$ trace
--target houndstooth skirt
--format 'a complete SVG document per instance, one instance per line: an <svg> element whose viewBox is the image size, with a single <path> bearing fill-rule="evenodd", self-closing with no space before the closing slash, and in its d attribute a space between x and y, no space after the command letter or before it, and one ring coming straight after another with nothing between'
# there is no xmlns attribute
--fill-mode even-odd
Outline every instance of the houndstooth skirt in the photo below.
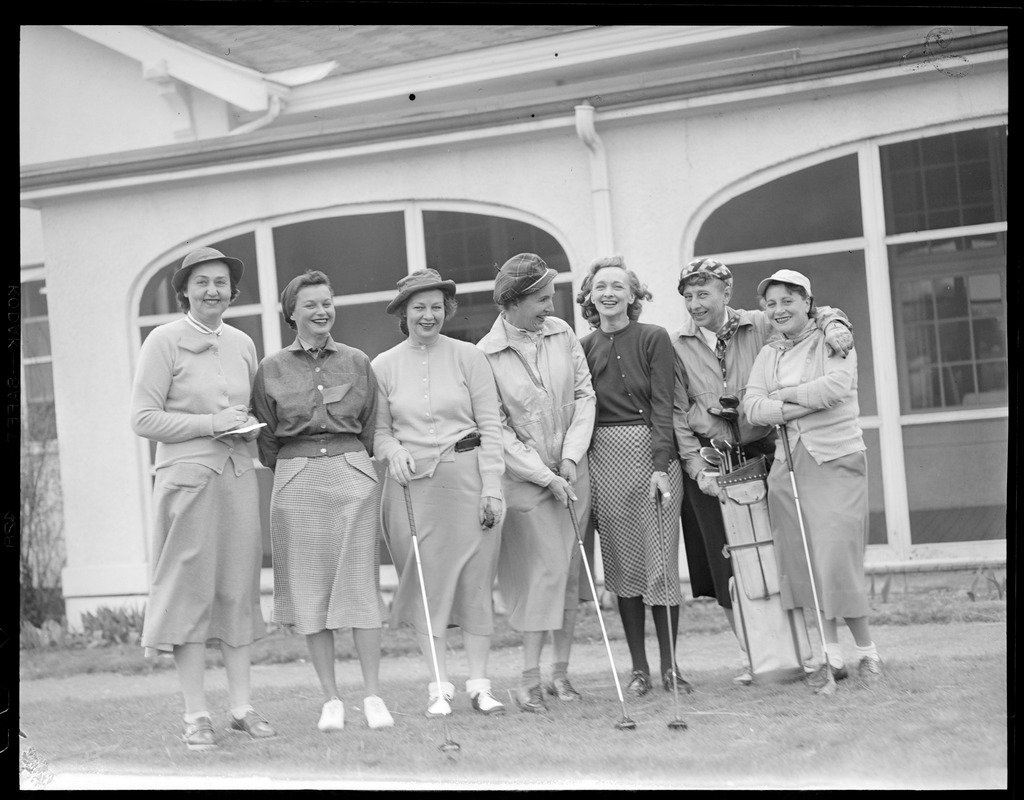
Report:
<svg viewBox="0 0 1024 800"><path fill-rule="evenodd" d="M379 587L378 512L380 491L376 472L365 450L326 457L281 459L277 462L270 510L274 579L274 622L293 627L297 634L312 634L326 629L379 628L388 614Z"/></svg>
<svg viewBox="0 0 1024 800"><path fill-rule="evenodd" d="M663 505L663 531L659 529L655 504L649 498L650 477L653 471L651 430L646 426L598 426L589 452L594 519L600 544L605 587L619 597L642 597L646 605L679 605L681 596L678 564L680 507L683 489L681 467L676 459L669 464L668 475L672 498Z"/></svg>

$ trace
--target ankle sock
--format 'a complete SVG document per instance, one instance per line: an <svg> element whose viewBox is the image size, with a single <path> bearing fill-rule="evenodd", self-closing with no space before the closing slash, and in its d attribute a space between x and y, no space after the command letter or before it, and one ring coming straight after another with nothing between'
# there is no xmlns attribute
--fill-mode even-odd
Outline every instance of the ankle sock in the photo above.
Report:
<svg viewBox="0 0 1024 800"><path fill-rule="evenodd" d="M204 709L199 711L183 714L183 720L187 723L194 723L203 717L210 717L209 711Z"/></svg>
<svg viewBox="0 0 1024 800"><path fill-rule="evenodd" d="M230 711L231 715L236 719L241 720L247 712L254 711L252 704L247 704L242 706L232 708Z"/></svg>
<svg viewBox="0 0 1024 800"><path fill-rule="evenodd" d="M540 669L539 666L522 671L521 686L527 689L540 684Z"/></svg>
<svg viewBox="0 0 1024 800"><path fill-rule="evenodd" d="M556 662L552 664L552 680L562 679L567 678L568 662Z"/></svg>
<svg viewBox="0 0 1024 800"><path fill-rule="evenodd" d="M865 647L856 646L855 648L858 662L865 657L869 657L876 660L879 660L876 646L873 641L871 644Z"/></svg>
<svg viewBox="0 0 1024 800"><path fill-rule="evenodd" d="M838 642L827 642L826 644L829 662L832 668L838 669L844 666L845 662L843 657L841 648Z"/></svg>

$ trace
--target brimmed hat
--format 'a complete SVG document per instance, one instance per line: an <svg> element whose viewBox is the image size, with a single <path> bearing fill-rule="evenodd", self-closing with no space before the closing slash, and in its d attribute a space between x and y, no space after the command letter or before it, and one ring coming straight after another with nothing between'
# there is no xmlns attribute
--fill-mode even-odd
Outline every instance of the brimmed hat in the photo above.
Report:
<svg viewBox="0 0 1024 800"><path fill-rule="evenodd" d="M681 271L677 289L679 293L683 293L687 280L697 274L706 273L721 280L731 287L733 283L733 278L730 270L723 262L710 258L703 258L690 261Z"/></svg>
<svg viewBox="0 0 1024 800"><path fill-rule="evenodd" d="M502 265L495 280L493 295L494 303L502 306L519 297L538 290L555 277L557 273L554 269L548 268L543 259L533 253L521 253L512 257Z"/></svg>
<svg viewBox="0 0 1024 800"><path fill-rule="evenodd" d="M757 291L758 295L763 297L768 286L774 282L781 282L799 286L804 289L808 296L812 296L810 280L801 273L793 270L785 269L781 269L772 274L770 277L763 280L758 284Z"/></svg>
<svg viewBox="0 0 1024 800"><path fill-rule="evenodd" d="M393 315L398 313L399 309L408 299L412 295L419 292L435 289L439 289L450 297L455 297L457 289L455 282L450 280L444 280L436 270L428 268L411 273L397 282L399 293L387 306L386 312Z"/></svg>
<svg viewBox="0 0 1024 800"><path fill-rule="evenodd" d="M242 261L236 258L226 256L216 249L211 247L204 247L192 251L186 255L180 267L176 270L171 279L172 286L176 292L180 292L185 284L192 268L202 263L213 261L221 261L227 264L232 281L237 284L240 280L244 271L244 265Z"/></svg>

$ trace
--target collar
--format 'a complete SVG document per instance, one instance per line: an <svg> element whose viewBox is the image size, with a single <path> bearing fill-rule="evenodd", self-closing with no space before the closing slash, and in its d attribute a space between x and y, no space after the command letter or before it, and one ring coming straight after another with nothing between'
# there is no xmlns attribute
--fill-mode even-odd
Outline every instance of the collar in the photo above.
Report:
<svg viewBox="0 0 1024 800"><path fill-rule="evenodd" d="M778 350L783 351L791 349L813 335L819 332L817 320L813 318L808 320L807 324L795 338L786 338L783 334L776 332L767 340L766 344Z"/></svg>
<svg viewBox="0 0 1024 800"><path fill-rule="evenodd" d="M673 334L678 337L684 337L686 336L695 337L700 335L700 328L693 322L692 318L688 318L682 326ZM748 311L744 309L733 309L730 307L726 307L726 314L736 314L739 318L739 327L753 325L753 323Z"/></svg>
<svg viewBox="0 0 1024 800"><path fill-rule="evenodd" d="M301 352L316 352L316 349L311 347L299 337L297 335L294 342L285 349ZM338 348L332 337L329 335L326 343L322 349L329 351L336 352Z"/></svg>
<svg viewBox="0 0 1024 800"><path fill-rule="evenodd" d="M201 322L189 310L185 316L186 321L196 330L203 334L221 336L224 326L223 319L216 329L212 329Z"/></svg>
<svg viewBox="0 0 1024 800"><path fill-rule="evenodd" d="M519 330L505 321L503 315L499 314L492 326L491 330L481 339L478 345L485 353L490 354L499 352L512 346L508 334L509 330ZM540 338L562 333L570 329L567 323L557 317L552 316L545 319L542 328L536 335Z"/></svg>

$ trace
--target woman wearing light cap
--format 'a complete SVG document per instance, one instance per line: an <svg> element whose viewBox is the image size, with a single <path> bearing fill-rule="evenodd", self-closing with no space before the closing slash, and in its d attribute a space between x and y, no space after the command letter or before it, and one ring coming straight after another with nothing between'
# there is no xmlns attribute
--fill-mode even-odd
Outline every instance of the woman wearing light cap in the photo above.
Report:
<svg viewBox="0 0 1024 800"><path fill-rule="evenodd" d="M474 345L442 335L442 327L457 309L456 284L430 268L411 273L398 282L398 293L385 310L398 318L406 340L372 360L379 388L376 422L377 459L388 462L382 505L382 523L400 578L392 608L392 624L410 623L417 631L421 650L433 671L432 651L437 654L437 673L428 686L428 715L449 715L456 688L448 679L446 628L461 627L469 674L465 686L473 710L487 715L504 713L506 707L494 697L486 670L493 624L493 588L501 537L503 509L501 479L504 469L501 426L494 380L485 357ZM428 608L424 610L405 496L406 489L411 499ZM425 617L429 613L434 640L432 649Z"/></svg>
<svg viewBox="0 0 1024 800"><path fill-rule="evenodd" d="M568 667L577 608L581 558L567 505L573 501L580 521L590 515L590 492L587 453L594 424L596 403L586 358L570 325L554 316L554 272L537 254L521 253L505 262L495 280L493 297L501 312L490 330L478 344L489 360L497 384L504 438L505 474L503 482L507 511L498 566L498 586L509 610L509 626L523 633L524 669L515 697L522 711L540 712L546 709L544 691L570 703L581 697L568 679ZM542 689L540 659L547 632L552 631L554 660L550 680Z"/></svg>
<svg viewBox="0 0 1024 800"><path fill-rule="evenodd" d="M184 318L155 328L142 344L131 400L132 427L136 434L156 442L153 504L155 515L151 584L141 639L147 656L172 652L185 701L183 741L190 750L209 750L218 746L204 691L205 653L208 644L219 645L225 665L230 706L229 729L259 739L275 736L274 728L250 705L250 645L264 636L265 627L259 603L262 544L258 488L254 465L256 431L247 429L257 421L249 414L249 394L258 363L255 345L245 333L223 322L223 314L238 294L244 263L207 246L189 253L171 279Z"/></svg>
<svg viewBox="0 0 1024 800"><path fill-rule="evenodd" d="M632 675L627 689L639 697L647 694L652 687L645 646L646 607L650 605L660 649L660 668L658 674L666 691L692 689L673 661L681 601L678 566L679 524L683 485L673 432L674 354L668 332L662 327L638 322L643 302L653 297L620 255L595 259L591 264L577 297L583 316L597 329L582 339L597 399L596 431L589 452L592 475L593 513L599 535L606 588L615 595L632 661ZM659 528L658 503L666 510Z"/></svg>
<svg viewBox="0 0 1024 800"><path fill-rule="evenodd" d="M346 715L335 678L335 631L351 627L365 690L362 710L369 728L390 727L394 721L380 695L379 670L382 624L387 614L379 586L378 514L380 494L377 472L372 462L377 389L369 359L362 351L335 341L330 332L336 318L333 288L324 272L308 270L290 281L281 294L282 314L287 324L298 333L294 342L262 360L253 387L253 411L266 426L259 435L260 459L275 472L270 512L274 576L274 620L304 636L324 697L317 728L326 733L343 729Z"/></svg>
<svg viewBox="0 0 1024 800"><path fill-rule="evenodd" d="M755 359L743 401L744 410L753 425L785 425L793 462L788 466L783 441L779 440L769 478L768 503L777 555L782 599L785 608L815 609L798 514L802 510L813 569L813 581L821 604L829 666L837 680L847 673L838 642L837 619L843 617L855 640L858 677L869 686L881 677L880 660L870 632L864 580L864 559L868 536L868 504L865 447L858 419L856 350L844 358L830 356L818 324L809 279L797 271L782 269L760 283L757 290L775 333ZM798 487L800 507L798 511L789 474L790 467Z"/></svg>

